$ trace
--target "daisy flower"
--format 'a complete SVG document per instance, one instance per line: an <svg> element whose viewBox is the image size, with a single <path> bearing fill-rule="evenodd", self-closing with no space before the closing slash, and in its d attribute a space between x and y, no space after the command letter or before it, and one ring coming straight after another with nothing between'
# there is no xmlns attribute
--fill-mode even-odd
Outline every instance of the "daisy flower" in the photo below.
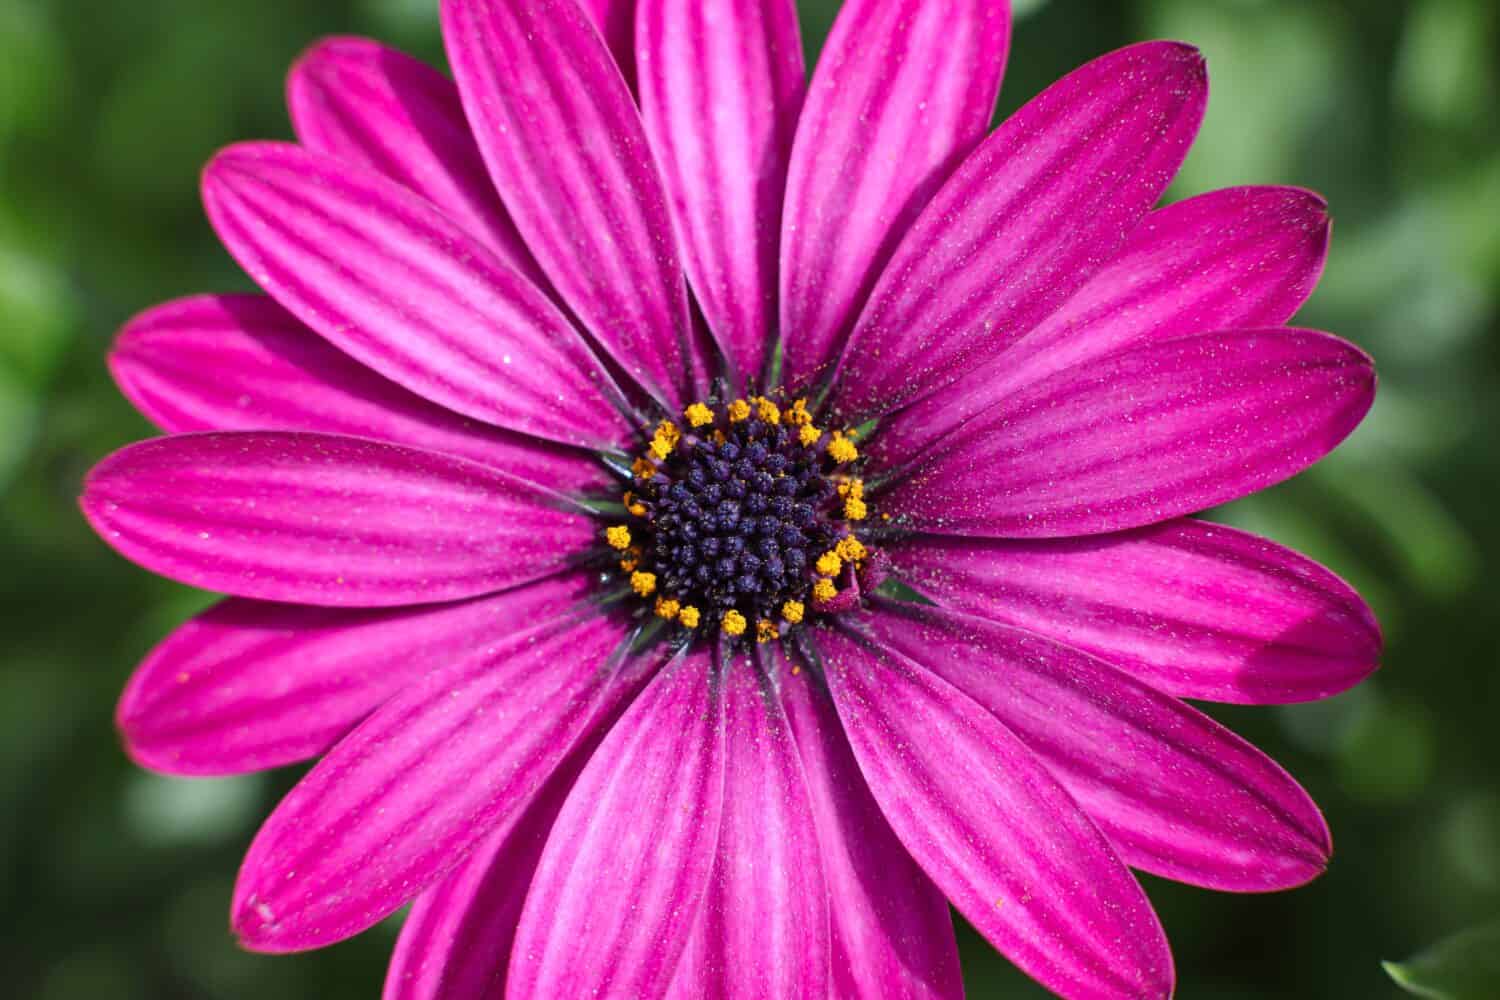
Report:
<svg viewBox="0 0 1500 1000"><path fill-rule="evenodd" d="M1364 416L1375 390L1371 361L1344 340L1286 325L1318 280L1330 228L1321 199L1290 188L1231 188L1156 209L1197 131L1208 94L1202 55L1173 41L1134 45L1080 67L990 131L1011 23L997 0L848 0L809 80L791 0L444 0L441 23L455 80L367 39L328 39L298 61L288 87L297 144L244 143L214 157L202 179L210 223L265 296L212 295L161 305L127 324L110 359L120 387L166 434L105 458L87 478L81 506L104 541L150 571L228 596L157 646L125 689L118 721L135 760L173 775L233 774L318 759L257 834L238 878L231 923L246 947L274 953L321 947L358 933L414 901L387 977L387 997L957 997L962 989L949 903L1019 967L1063 997L1167 997L1175 979L1164 931L1130 869L1230 892L1286 889L1318 875L1331 853L1328 829L1306 793L1272 761L1182 700L1272 704L1325 697L1374 670L1381 638L1368 608L1332 573L1273 543L1187 516L1287 479L1331 450Z"/></svg>

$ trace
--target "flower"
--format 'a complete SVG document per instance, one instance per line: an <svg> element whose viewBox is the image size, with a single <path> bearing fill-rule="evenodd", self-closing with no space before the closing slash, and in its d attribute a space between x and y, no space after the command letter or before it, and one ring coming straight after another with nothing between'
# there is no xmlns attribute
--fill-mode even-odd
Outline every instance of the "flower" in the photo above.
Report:
<svg viewBox="0 0 1500 1000"><path fill-rule="evenodd" d="M155 573L230 595L154 649L123 694L118 719L132 757L169 774L230 774L322 758L278 806L250 847L234 896L233 928L248 948L275 953L323 946L362 931L415 898L388 975L387 996L955 996L961 988L949 901L997 948L1049 989L1068 997L1167 997L1174 971L1162 928L1130 869L1231 892L1290 888L1319 874L1331 853L1328 829L1307 794L1272 761L1180 699L1267 704L1324 698L1373 671L1382 645L1371 612L1334 574L1273 543L1187 516L1285 479L1316 461L1355 428L1374 396L1370 359L1338 338L1285 325L1316 284L1330 231L1322 200L1294 188L1235 188L1153 209L1186 153L1207 101L1203 58L1190 46L1160 41L1113 52L1071 73L986 136L1010 34L1007 8L994 0L848 0L809 84L789 0L644 0L631 4L566 0L445 0L442 25L457 83L372 41L322 42L293 69L289 102L300 145L255 142L222 151L204 172L204 203L222 241L269 297L219 294L169 303L127 324L110 360L121 389L168 434L109 456L87 477L82 509L106 542Z"/></svg>

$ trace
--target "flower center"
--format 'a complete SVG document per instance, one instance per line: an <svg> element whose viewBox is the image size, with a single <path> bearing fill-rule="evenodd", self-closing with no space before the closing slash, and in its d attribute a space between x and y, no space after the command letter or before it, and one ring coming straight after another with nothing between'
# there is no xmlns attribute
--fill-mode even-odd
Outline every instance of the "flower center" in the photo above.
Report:
<svg viewBox="0 0 1500 1000"><path fill-rule="evenodd" d="M850 433L816 428L802 399L784 409L768 397L754 397L723 403L695 403L684 411L684 427L664 420L655 429L646 452L634 462L632 488L623 498L630 519L607 528L606 539L637 596L650 602L654 614L686 629L716 630L734 638L752 632L760 642L785 635L812 613L833 613L846 608L857 594L855 574L871 554L854 530L867 516L863 482L854 474L860 456Z"/></svg>

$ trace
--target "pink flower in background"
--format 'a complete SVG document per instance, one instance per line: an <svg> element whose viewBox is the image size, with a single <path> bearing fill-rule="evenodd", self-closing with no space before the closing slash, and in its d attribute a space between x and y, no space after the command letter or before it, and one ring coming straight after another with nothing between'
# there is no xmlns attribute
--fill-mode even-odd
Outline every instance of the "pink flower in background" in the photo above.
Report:
<svg viewBox="0 0 1500 1000"><path fill-rule="evenodd" d="M1328 571L1273 543L1186 516L1284 480L1322 457L1359 423L1375 391L1370 359L1334 336L1285 326L1317 282L1329 237L1324 203L1294 188L1232 188L1154 209L1187 152L1207 102L1203 59L1181 43L1149 42L1098 58L1048 89L987 136L1009 37L1009 12L995 0L848 0L809 82L791 0L445 0L442 25L457 83L377 42L329 39L297 63L288 90L299 145L255 142L223 151L204 172L204 200L218 236L268 296L202 296L148 310L123 330L110 363L124 392L169 435L124 448L90 473L81 504L103 539L153 572L231 596L168 636L129 682L118 715L132 757L168 774L233 774L321 758L261 828L239 875L232 925L246 947L271 953L316 948L361 932L414 899L387 980L386 997L951 997L963 992L948 902L1026 973L1065 997L1166 997L1175 979L1165 936L1130 868L1225 891L1286 889L1319 874L1332 847L1317 807L1278 765L1180 699L1272 704L1321 698L1352 686L1376 667L1380 632L1360 598Z"/></svg>

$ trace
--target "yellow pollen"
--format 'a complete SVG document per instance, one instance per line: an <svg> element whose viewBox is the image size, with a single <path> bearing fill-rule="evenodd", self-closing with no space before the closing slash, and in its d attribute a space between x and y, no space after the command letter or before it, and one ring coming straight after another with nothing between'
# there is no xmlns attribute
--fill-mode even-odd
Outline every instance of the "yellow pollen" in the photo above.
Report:
<svg viewBox="0 0 1500 1000"><path fill-rule="evenodd" d="M715 428L712 435L715 444L722 445L727 439L727 437L723 431Z"/></svg>
<svg viewBox="0 0 1500 1000"><path fill-rule="evenodd" d="M644 597L648 596L655 591L657 582L656 575L648 572L633 572L631 578L631 585L637 595Z"/></svg>
<svg viewBox="0 0 1500 1000"><path fill-rule="evenodd" d="M646 458L636 458L632 464L631 470L634 476L643 480L647 480L656 474L656 466Z"/></svg>
<svg viewBox="0 0 1500 1000"><path fill-rule="evenodd" d="M815 444L822 436L822 431L818 428L809 423L801 426L799 430L799 441L805 447L809 447Z"/></svg>
<svg viewBox="0 0 1500 1000"><path fill-rule="evenodd" d="M862 499L864 494L864 484L863 480L855 478L839 484L837 487L838 494L843 497L853 497L857 499Z"/></svg>
<svg viewBox="0 0 1500 1000"><path fill-rule="evenodd" d="M757 622L756 631L756 638L758 643L765 643L777 638L779 635L779 628L775 621L763 619Z"/></svg>
<svg viewBox="0 0 1500 1000"><path fill-rule="evenodd" d="M627 572L632 572L636 570L640 564L639 555L633 551L627 557L620 560L619 565L622 571Z"/></svg>
<svg viewBox="0 0 1500 1000"><path fill-rule="evenodd" d="M650 454L659 461L666 459L671 453L674 446L661 436L657 435L652 441L649 447Z"/></svg>
<svg viewBox="0 0 1500 1000"><path fill-rule="evenodd" d="M813 416L807 411L805 398L799 398L784 413L785 420L791 425L801 427L811 425Z"/></svg>
<svg viewBox="0 0 1500 1000"><path fill-rule="evenodd" d="M788 600L782 605L781 612L782 618L789 623L794 624L800 623L804 619L805 608L802 602L792 600Z"/></svg>
<svg viewBox="0 0 1500 1000"><path fill-rule="evenodd" d="M842 567L842 560L837 550L830 550L819 557L815 564L815 569L819 574L830 577L835 576L839 573Z"/></svg>
<svg viewBox="0 0 1500 1000"><path fill-rule="evenodd" d="M606 537L608 544L615 549L623 551L629 548L631 544L631 534L628 527L620 525L607 528Z"/></svg>
<svg viewBox="0 0 1500 1000"><path fill-rule="evenodd" d="M756 397L754 401L756 409L756 415L764 422L778 425L781 421L781 412L774 402L764 397Z"/></svg>
<svg viewBox="0 0 1500 1000"><path fill-rule="evenodd" d="M661 420L654 435L668 441L674 448L681 438L681 432L673 422L669 420Z"/></svg>
<svg viewBox="0 0 1500 1000"><path fill-rule="evenodd" d="M713 411L703 403L694 402L685 409L684 414L690 425L695 428L704 426L713 422L714 418Z"/></svg>
<svg viewBox="0 0 1500 1000"><path fill-rule="evenodd" d="M868 509L864 500L851 496L845 500L844 512L845 518L849 520L863 520L867 517Z"/></svg>
<svg viewBox="0 0 1500 1000"><path fill-rule="evenodd" d="M746 631L748 623L746 619L739 611L732 609L724 613L721 623L722 630L727 634L733 636L740 636Z"/></svg>
<svg viewBox="0 0 1500 1000"><path fill-rule="evenodd" d="M852 440L843 431L835 431L833 437L826 448L827 453L836 463L845 464L852 462L859 457L858 451Z"/></svg>
<svg viewBox="0 0 1500 1000"><path fill-rule="evenodd" d="M645 517L647 513L647 509L644 504L638 502L634 502L627 507L628 512L637 517Z"/></svg>
<svg viewBox="0 0 1500 1000"><path fill-rule="evenodd" d="M750 416L751 410L750 404L745 399L737 399L729 404L727 410L730 421L735 423L744 421Z"/></svg>
<svg viewBox="0 0 1500 1000"><path fill-rule="evenodd" d="M681 610L680 601L665 597L658 597L655 603L654 610L658 617L668 620L677 618Z"/></svg>
<svg viewBox="0 0 1500 1000"><path fill-rule="evenodd" d="M836 547L837 554L848 562L857 562L864 559L868 554L864 545L851 534L840 539Z"/></svg>
<svg viewBox="0 0 1500 1000"><path fill-rule="evenodd" d="M682 608L678 615L678 620L680 624L687 628L692 629L697 627L700 623L700 610L694 606L689 605Z"/></svg>
<svg viewBox="0 0 1500 1000"><path fill-rule="evenodd" d="M814 599L820 602L827 602L837 596L838 591L832 580L820 577L814 584L812 591Z"/></svg>

